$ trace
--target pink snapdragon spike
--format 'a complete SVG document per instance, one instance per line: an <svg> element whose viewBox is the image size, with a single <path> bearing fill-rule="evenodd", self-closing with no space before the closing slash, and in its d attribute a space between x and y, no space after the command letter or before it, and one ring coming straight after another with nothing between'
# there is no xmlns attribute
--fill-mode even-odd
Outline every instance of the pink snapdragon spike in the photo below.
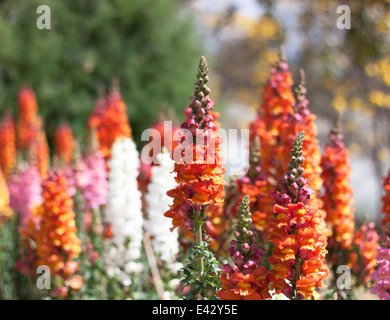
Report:
<svg viewBox="0 0 390 320"><path fill-rule="evenodd" d="M390 238L386 234L382 235L381 247L378 248L378 252L377 261L378 266L376 270L375 269L371 275L371 278L374 282L373 286L370 290L370 293L377 294L380 299L386 300L390 300Z"/></svg>
<svg viewBox="0 0 390 320"><path fill-rule="evenodd" d="M64 170L60 170L66 178L67 184L67 190L70 196L73 197L76 195L78 189L82 189L88 184L90 179L89 174L90 168L85 164L83 160L79 159L72 163L68 165Z"/></svg>
<svg viewBox="0 0 390 320"><path fill-rule="evenodd" d="M37 167L33 166L29 166L24 168L20 168L14 173L9 177L8 183L8 187L10 195L10 205L14 210L20 214L20 219L19 224L24 227L26 219L31 215L31 210L42 202L42 197L41 178Z"/></svg>
<svg viewBox="0 0 390 320"><path fill-rule="evenodd" d="M87 209L92 209L94 210L105 204L107 201L108 189L107 174L107 170L105 161L102 152L99 150L95 150L92 154L85 157L84 159L84 163L87 169L88 175L88 182L81 187L81 192L86 204Z"/></svg>
<svg viewBox="0 0 390 320"><path fill-rule="evenodd" d="M74 197L79 189L85 203L85 210L94 210L99 208L99 207L107 202L108 187L107 174L107 168L103 154L99 149L95 149L94 151L82 158L76 160L64 169L63 173L67 181L68 194Z"/></svg>
<svg viewBox="0 0 390 320"><path fill-rule="evenodd" d="M376 269L372 272L371 277L373 281L373 286L370 290L370 293L377 294L380 299L386 300L390 300L390 170L387 175L383 179L383 186L385 193L382 197L382 209L383 217L381 221L382 234L380 238L380 245L377 250L377 264Z"/></svg>

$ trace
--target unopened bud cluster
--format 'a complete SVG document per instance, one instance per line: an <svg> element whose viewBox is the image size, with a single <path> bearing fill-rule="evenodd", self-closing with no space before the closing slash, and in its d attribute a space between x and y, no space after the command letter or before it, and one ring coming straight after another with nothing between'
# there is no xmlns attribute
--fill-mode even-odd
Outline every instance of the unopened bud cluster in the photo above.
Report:
<svg viewBox="0 0 390 320"><path fill-rule="evenodd" d="M232 259L241 272L248 274L252 272L257 266L259 261L264 253L254 242L257 234L253 229L251 215L249 207L249 196L246 195L240 204L238 212L238 221L235 229L234 236L237 239L231 241L231 245L228 251Z"/></svg>
<svg viewBox="0 0 390 320"><path fill-rule="evenodd" d="M211 91L207 85L209 80L208 73L208 68L206 59L202 56L200 60L197 76L197 80L195 83L194 91L194 95L190 98L192 102L188 107L191 111L191 113L188 117L190 121L183 123L182 127L186 129L215 129L214 118L209 112L213 110L213 103L209 95ZM196 132L192 130L194 134Z"/></svg>
<svg viewBox="0 0 390 320"><path fill-rule="evenodd" d="M302 154L302 148L305 131L301 131L297 136L294 142L292 151L290 155L290 161L288 165L288 170L283 177L282 182L280 182L279 187L281 189L281 193L277 192L275 196L276 200L279 204L284 204L302 202L306 204L310 198L310 195L314 193L314 191L304 185L308 184L308 180L302 177L304 170L301 166L304 162L304 158Z"/></svg>

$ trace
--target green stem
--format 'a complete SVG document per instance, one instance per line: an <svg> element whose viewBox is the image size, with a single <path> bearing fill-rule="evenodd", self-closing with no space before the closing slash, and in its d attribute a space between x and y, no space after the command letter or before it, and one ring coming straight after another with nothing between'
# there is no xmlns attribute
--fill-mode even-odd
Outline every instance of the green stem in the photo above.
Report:
<svg viewBox="0 0 390 320"><path fill-rule="evenodd" d="M201 210L196 210L195 213L195 228L196 246L199 247L202 243L203 239L202 224L202 214ZM198 258L198 265L197 263L198 269L199 279L202 284L204 282L203 281L204 259L201 255ZM199 295L198 297L199 301L201 299L201 295ZM203 291L202 289L201 292Z"/></svg>
<svg viewBox="0 0 390 320"><path fill-rule="evenodd" d="M36 299L35 298L34 291L33 287L32 280L30 277L30 276L27 277L28 291L29 299L32 300Z"/></svg>
<svg viewBox="0 0 390 320"><path fill-rule="evenodd" d="M294 300L299 300L297 292L296 284L299 280L301 271L301 264L302 262L298 256L295 265L295 276L293 282L294 296Z"/></svg>

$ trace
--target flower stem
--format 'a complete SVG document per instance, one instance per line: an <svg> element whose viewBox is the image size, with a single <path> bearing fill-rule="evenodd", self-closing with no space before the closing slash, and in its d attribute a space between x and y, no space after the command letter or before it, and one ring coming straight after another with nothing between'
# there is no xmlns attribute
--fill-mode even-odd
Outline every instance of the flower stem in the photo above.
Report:
<svg viewBox="0 0 390 320"><path fill-rule="evenodd" d="M151 271L152 277L158 296L160 300L165 300L164 297L164 290L163 285L157 263L150 240L150 238L146 231L144 231L144 235L143 240L145 250L148 261Z"/></svg>
<svg viewBox="0 0 390 320"><path fill-rule="evenodd" d="M299 300L300 298L298 296L296 285L300 278L301 268L301 262L300 258L297 257L297 260L295 264L295 276L293 282L294 296L294 300Z"/></svg>
<svg viewBox="0 0 390 320"><path fill-rule="evenodd" d="M196 246L199 247L202 243L203 239L202 224L202 214L201 210L195 210L195 218L194 220L195 224L195 228ZM201 256L198 257L198 265L197 263L199 278L199 280L202 284L203 282L204 258ZM200 301L201 298L201 294L197 296ZM203 291L202 289L201 292Z"/></svg>

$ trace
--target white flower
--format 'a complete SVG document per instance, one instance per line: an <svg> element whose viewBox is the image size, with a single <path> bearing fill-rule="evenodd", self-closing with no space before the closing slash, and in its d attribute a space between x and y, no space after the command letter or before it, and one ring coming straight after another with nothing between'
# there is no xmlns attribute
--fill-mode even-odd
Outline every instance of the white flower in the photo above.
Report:
<svg viewBox="0 0 390 320"><path fill-rule="evenodd" d="M175 261L179 250L178 233L176 228L172 233L170 230L171 224L171 220L163 215L169 209L169 205L172 204L172 199L166 193L170 190L175 188L177 184L174 178L175 176L173 172L174 162L170 157L169 153L158 153L157 158L159 165L151 167L151 180L148 186L148 191L145 197L147 205L147 221L145 221L145 228L151 237L152 246L156 255L160 260L165 261L167 265L176 269Z"/></svg>
<svg viewBox="0 0 390 320"><path fill-rule="evenodd" d="M278 294L275 293L275 290L271 290L271 291L268 292L270 293L272 298L270 299L273 300L291 300L282 293Z"/></svg>
<svg viewBox="0 0 390 320"><path fill-rule="evenodd" d="M290 300L290 299L286 297L283 293L279 294L275 294L272 296L272 300Z"/></svg>
<svg viewBox="0 0 390 320"><path fill-rule="evenodd" d="M141 253L143 234L143 221L142 212L141 193L138 189L138 184L137 180L139 169L139 161L138 152L132 139L128 138L121 138L116 140L112 147L111 152L112 156L108 163L109 170L108 179L108 200L104 215L105 222L109 223L113 234L112 238L105 240L105 257L109 265L114 264L117 270L116 274L124 285L129 285L131 273L139 273L142 267L136 260L141 257ZM111 274L113 269L110 268Z"/></svg>

